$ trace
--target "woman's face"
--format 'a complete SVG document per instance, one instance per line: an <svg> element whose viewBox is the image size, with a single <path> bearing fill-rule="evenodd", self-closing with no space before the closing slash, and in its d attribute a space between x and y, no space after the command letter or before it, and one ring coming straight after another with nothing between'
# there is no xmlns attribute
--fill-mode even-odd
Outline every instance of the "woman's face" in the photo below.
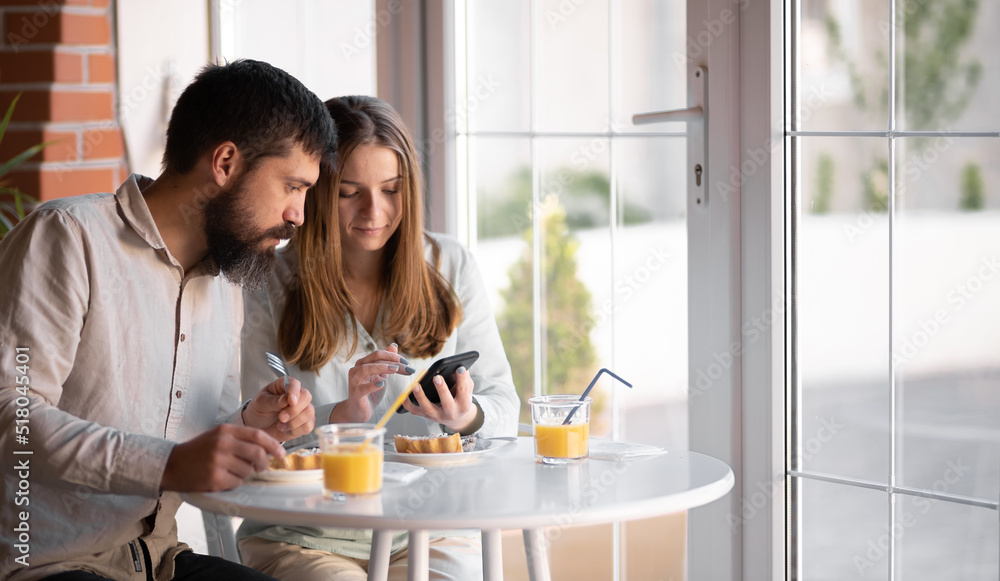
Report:
<svg viewBox="0 0 1000 581"><path fill-rule="evenodd" d="M363 145L354 149L343 168L339 189L338 207L341 241L344 252L380 252L399 226L402 216L402 178L396 153L389 148L371 145Z"/></svg>

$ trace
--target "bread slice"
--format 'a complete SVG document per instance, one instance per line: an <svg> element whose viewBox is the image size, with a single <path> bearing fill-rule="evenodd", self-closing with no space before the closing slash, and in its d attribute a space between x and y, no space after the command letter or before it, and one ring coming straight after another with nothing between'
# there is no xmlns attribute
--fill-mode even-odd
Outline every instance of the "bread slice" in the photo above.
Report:
<svg viewBox="0 0 1000 581"><path fill-rule="evenodd" d="M397 453L459 453L463 451L462 443L459 434L454 433L447 435L416 437L400 436L398 435L394 436L395 444Z"/></svg>
<svg viewBox="0 0 1000 581"><path fill-rule="evenodd" d="M283 459L271 458L269 464L269 469L276 470L312 470L321 468L321 457L319 453L319 448L305 448L286 455Z"/></svg>

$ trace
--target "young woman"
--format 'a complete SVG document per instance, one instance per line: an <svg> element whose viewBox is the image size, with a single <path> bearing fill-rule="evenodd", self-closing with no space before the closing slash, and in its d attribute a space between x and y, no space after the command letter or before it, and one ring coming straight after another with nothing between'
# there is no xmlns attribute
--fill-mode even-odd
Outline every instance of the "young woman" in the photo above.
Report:
<svg viewBox="0 0 1000 581"><path fill-rule="evenodd" d="M481 357L470 369L459 368L452 391L440 376L433 378L441 404L430 403L424 393L414 390L418 405L405 401L406 414L395 414L387 426L387 442L396 434L414 436L453 432L491 437L516 435L519 406L508 363L479 270L470 252L451 238L424 232L420 165L413 143L399 116L388 104L374 97L335 98L326 103L339 131L338 167L334 175L323 175L306 201L305 222L280 259L267 293L247 295L243 358L244 385L255 385L273 373L265 366L264 351L279 351L290 365L290 374L312 393L317 423L376 422L413 379L411 375L441 357L476 349ZM239 531L242 562L281 579L364 579L371 542L371 530L301 528L245 522ZM431 539L431 579L473 580L481 575L480 544L473 531L450 532ZM395 536L389 579L405 578L406 534Z"/></svg>

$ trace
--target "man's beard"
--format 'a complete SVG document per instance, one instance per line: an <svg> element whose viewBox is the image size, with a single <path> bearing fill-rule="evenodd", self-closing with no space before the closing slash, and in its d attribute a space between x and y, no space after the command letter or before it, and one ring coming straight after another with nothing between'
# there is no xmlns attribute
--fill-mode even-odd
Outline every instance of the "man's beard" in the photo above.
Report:
<svg viewBox="0 0 1000 581"><path fill-rule="evenodd" d="M208 254L215 262L226 279L251 291L258 291L264 288L276 262L275 247L269 243L275 239L288 239L295 233L294 225L288 223L256 234L250 210L247 203L248 196L244 186L247 177L245 173L235 180L232 186L222 191L208 202L205 209L205 232L208 244Z"/></svg>

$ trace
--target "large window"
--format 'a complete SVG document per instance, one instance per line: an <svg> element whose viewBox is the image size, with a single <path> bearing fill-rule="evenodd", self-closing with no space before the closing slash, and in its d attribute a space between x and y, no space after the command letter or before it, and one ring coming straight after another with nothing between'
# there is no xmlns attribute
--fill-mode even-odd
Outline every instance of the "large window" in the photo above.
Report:
<svg viewBox="0 0 1000 581"><path fill-rule="evenodd" d="M792 22L789 52L790 155L792 340L790 389L791 579L996 580L1000 574L1000 527L996 508L1000 491L1000 302L1000 106L1000 3L969 0L796 0L789 3Z"/></svg>
<svg viewBox="0 0 1000 581"><path fill-rule="evenodd" d="M505 2L472 0L456 3L457 148L461 223L483 270L522 401L537 393L581 393L602 366L633 383L631 390L607 377L595 387L592 433L674 448L687 448L688 337L686 191L686 126L682 123L637 127L630 122L633 113L686 107L685 3L668 0L564 2L556 0ZM587 547L588 557L575 559L587 578L613 578L628 569L628 578L642 579L671 567L683 572L684 518L681 514L670 523L641 530L642 524L593 533L596 543L580 538L574 550ZM627 548L605 561L602 551L613 546L611 533L622 539L658 537L656 553L648 547L626 559ZM526 402L522 405L522 421L528 421Z"/></svg>
<svg viewBox="0 0 1000 581"><path fill-rule="evenodd" d="M609 380L596 388L599 434L615 431L631 439L676 447L686 445L687 337L686 322L685 125L633 127L630 116L643 111L686 106L685 70L670 55L684 53L684 5L669 1L605 2L580 3L466 1L460 34L458 130L470 242L484 268L521 396L582 391L601 366L610 368L634 384L632 391Z"/></svg>

